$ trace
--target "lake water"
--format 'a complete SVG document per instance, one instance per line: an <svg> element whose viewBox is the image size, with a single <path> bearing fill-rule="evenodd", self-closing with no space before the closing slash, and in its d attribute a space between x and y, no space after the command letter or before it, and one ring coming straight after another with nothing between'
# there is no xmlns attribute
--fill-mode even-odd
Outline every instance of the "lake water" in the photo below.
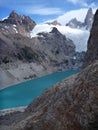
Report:
<svg viewBox="0 0 98 130"><path fill-rule="evenodd" d="M0 90L0 110L5 109L17 107L23 106L27 106L30 102L38 96L41 95L42 92L46 89L50 87L60 81L67 77L77 73L79 73L79 71L77 70L69 70L71 71L67 71L59 72L51 74L35 79L31 80L15 85L12 86L4 89L2 90Z"/></svg>

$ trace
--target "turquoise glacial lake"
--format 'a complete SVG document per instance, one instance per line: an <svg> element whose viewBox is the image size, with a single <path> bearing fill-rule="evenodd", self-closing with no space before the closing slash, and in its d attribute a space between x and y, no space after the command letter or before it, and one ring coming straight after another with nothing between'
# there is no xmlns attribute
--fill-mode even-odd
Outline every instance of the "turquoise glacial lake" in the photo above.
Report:
<svg viewBox="0 0 98 130"><path fill-rule="evenodd" d="M26 106L32 102L32 100L33 100L37 97L41 95L45 90L53 85L67 77L77 73L79 73L79 71L77 70L71 70L69 71L58 72L51 74L47 75L42 77L31 80L15 85L12 86L4 89L0 90L0 110L11 108L13 108L17 107Z"/></svg>

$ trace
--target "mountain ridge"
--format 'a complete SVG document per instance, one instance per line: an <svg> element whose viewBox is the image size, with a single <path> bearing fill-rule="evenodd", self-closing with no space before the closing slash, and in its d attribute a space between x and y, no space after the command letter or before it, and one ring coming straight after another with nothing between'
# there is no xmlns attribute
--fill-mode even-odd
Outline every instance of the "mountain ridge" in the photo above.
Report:
<svg viewBox="0 0 98 130"><path fill-rule="evenodd" d="M32 20L29 16L21 15L18 14L13 10L6 19L1 20L0 23L1 28L0 31L5 33L6 30L6 34L8 32L12 34L18 33L24 36L28 36L30 31L33 29L36 24L35 21Z"/></svg>

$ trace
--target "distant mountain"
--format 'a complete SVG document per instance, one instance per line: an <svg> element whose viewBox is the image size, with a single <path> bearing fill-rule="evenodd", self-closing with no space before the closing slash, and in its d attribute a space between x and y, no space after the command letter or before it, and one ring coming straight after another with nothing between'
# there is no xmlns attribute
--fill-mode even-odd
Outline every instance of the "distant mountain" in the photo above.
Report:
<svg viewBox="0 0 98 130"><path fill-rule="evenodd" d="M83 27L83 23L79 21L75 18L73 18L73 19L69 21L69 22L65 25L70 27L73 28L78 28L79 29Z"/></svg>
<svg viewBox="0 0 98 130"><path fill-rule="evenodd" d="M87 13L89 9L88 8L84 8L82 9L69 11L55 19L56 20L60 23L60 24L65 25L71 20L75 18L79 21L83 23L86 17ZM92 9L93 14L95 14L96 10L97 9ZM51 20L49 21L53 21L55 20Z"/></svg>
<svg viewBox="0 0 98 130"><path fill-rule="evenodd" d="M56 20L52 22L48 22L45 24L54 25L62 25Z"/></svg>
<svg viewBox="0 0 98 130"><path fill-rule="evenodd" d="M93 20L93 12L91 8L87 11L87 13L83 22L79 21L75 18L74 18L67 23L66 26L68 26L72 28L77 28L89 30L91 29Z"/></svg>
<svg viewBox="0 0 98 130"><path fill-rule="evenodd" d="M40 33L45 32L49 33L52 29L54 27L56 27L59 31L60 33L64 35L68 38L71 39L76 47L76 51L80 52L85 51L86 51L87 47L87 42L89 35L89 31L87 30L83 30L76 28L72 28L68 26L62 25L60 25L56 24L58 25L49 24L45 23L47 24L37 24L31 32L30 36L33 37L37 37L38 35L36 34Z"/></svg>
<svg viewBox="0 0 98 130"><path fill-rule="evenodd" d="M89 9L84 9L76 10L68 12L61 16L60 16L54 20L47 21L41 24L37 24L31 32L31 37L33 37L37 36L37 33L46 32L48 32L49 33L53 27L56 27L60 32L61 33L73 41L76 47L76 51L80 52L88 50L87 49L87 42L89 35L93 20L93 16L96 9L93 9L93 11L90 7Z"/></svg>
<svg viewBox="0 0 98 130"><path fill-rule="evenodd" d="M80 28L80 29L86 29L86 30L90 30L91 29L92 23L93 22L93 16L94 16L92 8L89 8L84 18L84 20L80 21L76 18L76 16L73 16L73 18L72 19L68 21L68 23L66 23L65 25L71 27L71 28L78 28L79 29ZM62 23L60 23L60 21L58 19L52 22L47 22L50 25L51 24L51 25L62 25ZM70 17L69 18L70 18ZM75 17L75 18L74 17ZM83 21L83 22L82 22Z"/></svg>

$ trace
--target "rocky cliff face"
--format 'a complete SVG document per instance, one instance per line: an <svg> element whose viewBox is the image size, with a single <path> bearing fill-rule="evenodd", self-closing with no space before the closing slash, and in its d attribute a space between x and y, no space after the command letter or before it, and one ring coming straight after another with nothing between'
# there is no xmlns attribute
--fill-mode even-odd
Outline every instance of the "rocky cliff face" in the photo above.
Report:
<svg viewBox="0 0 98 130"><path fill-rule="evenodd" d="M88 44L87 48L88 48L85 56L84 63L83 67L85 67L92 63L96 60L98 60L98 10L97 10L94 17L94 21L92 27L90 35L88 42Z"/></svg>
<svg viewBox="0 0 98 130"><path fill-rule="evenodd" d="M27 16L23 15L20 15L18 14L14 11L12 11L9 16L9 17L1 21L0 20L0 24L1 28L0 31L5 33L9 33L13 34L14 33L18 33L24 36L28 36L29 32L33 29L36 24L35 21L31 20L31 18Z"/></svg>

